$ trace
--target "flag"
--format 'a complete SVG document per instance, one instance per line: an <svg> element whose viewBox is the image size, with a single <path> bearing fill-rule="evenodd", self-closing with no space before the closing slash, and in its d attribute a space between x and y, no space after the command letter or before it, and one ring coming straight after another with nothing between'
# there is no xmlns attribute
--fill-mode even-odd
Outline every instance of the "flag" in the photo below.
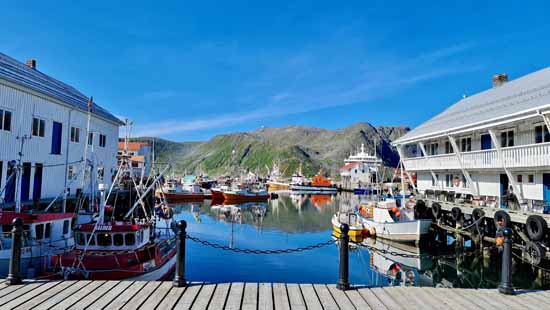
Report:
<svg viewBox="0 0 550 310"><path fill-rule="evenodd" d="M93 96L89 98L91 99L89 99L87 107L88 107L88 111L92 112L90 111L92 111L93 101L93 97Z"/></svg>

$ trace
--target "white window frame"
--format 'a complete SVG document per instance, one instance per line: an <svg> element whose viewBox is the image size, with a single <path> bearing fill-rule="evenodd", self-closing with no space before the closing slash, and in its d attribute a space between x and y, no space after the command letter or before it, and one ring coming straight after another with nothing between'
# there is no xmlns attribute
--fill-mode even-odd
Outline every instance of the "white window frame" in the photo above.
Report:
<svg viewBox="0 0 550 310"><path fill-rule="evenodd" d="M517 137L516 128L506 128L508 129L503 129L499 131L499 139L500 147L503 148L517 146ZM508 136L508 132L513 132L514 139L513 140L513 145L508 145L508 140L509 142ZM506 140L506 144L507 145L503 146L502 141L502 133L503 133L505 132L507 133Z"/></svg>
<svg viewBox="0 0 550 310"><path fill-rule="evenodd" d="M46 135L46 120L42 118L33 116L31 128L31 135L34 137L44 138ZM34 129L34 123L36 119L38 122L37 134L35 136ZM40 135L40 130L42 126L42 133L44 134Z"/></svg>
<svg viewBox="0 0 550 310"><path fill-rule="evenodd" d="M100 133L99 136L99 147L105 148L106 146L106 140L107 136L103 134Z"/></svg>
<svg viewBox="0 0 550 310"><path fill-rule="evenodd" d="M539 144L546 143L550 142L550 141L545 141L545 130L550 132L550 130L543 121L539 123L535 123L533 129L533 143L535 144ZM541 126L543 131L542 132L542 141L540 142L536 142L536 128L538 127Z"/></svg>
<svg viewBox="0 0 550 310"><path fill-rule="evenodd" d="M525 175L526 177L524 180L524 184L529 184L531 185L536 183L536 173L528 173ZM531 183L529 180L529 176L533 176L533 180Z"/></svg>
<svg viewBox="0 0 550 310"><path fill-rule="evenodd" d="M69 139L71 143L80 143L80 128L75 126L71 126L70 135ZM74 136L73 135L73 129L75 129L75 132L79 134ZM77 139L77 141L75 141L74 142L73 137L76 137Z"/></svg>
<svg viewBox="0 0 550 310"><path fill-rule="evenodd" d="M458 139L459 144L458 145L460 152L460 153L471 152L472 150L473 137L470 135L466 136L463 136ZM470 139L470 149L468 150L463 150L462 147L462 141L466 139ZM452 150L452 145L451 148Z"/></svg>
<svg viewBox="0 0 550 310"><path fill-rule="evenodd" d="M13 118L14 114L12 110L0 106L1 114L0 128L0 132L11 132L13 128ZM6 111L10 113L10 130L6 130L4 129L5 115Z"/></svg>

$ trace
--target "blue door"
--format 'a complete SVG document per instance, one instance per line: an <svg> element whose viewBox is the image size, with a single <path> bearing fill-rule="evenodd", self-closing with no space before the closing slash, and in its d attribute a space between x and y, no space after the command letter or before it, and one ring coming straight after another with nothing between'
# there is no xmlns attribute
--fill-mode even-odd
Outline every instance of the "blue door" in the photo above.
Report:
<svg viewBox="0 0 550 310"><path fill-rule="evenodd" d="M27 163L23 163L23 170L21 182L21 201L28 201L30 196L30 183L31 177L30 179L31 171L31 163L25 162Z"/></svg>
<svg viewBox="0 0 550 310"><path fill-rule="evenodd" d="M485 134L481 135L481 150L488 150L492 148L492 144L490 135L488 134Z"/></svg>
<svg viewBox="0 0 550 310"><path fill-rule="evenodd" d="M61 148L62 142L61 144L62 138L62 124L57 122L53 122L52 133L52 138L51 153L57 155L61 154Z"/></svg>
<svg viewBox="0 0 550 310"><path fill-rule="evenodd" d="M36 164L35 169L35 171L33 183L33 200L41 199L42 176L43 170L43 165L41 164Z"/></svg>
<svg viewBox="0 0 550 310"><path fill-rule="evenodd" d="M543 198L545 202L545 205L550 205L550 174L546 173L544 174L543 175Z"/></svg>

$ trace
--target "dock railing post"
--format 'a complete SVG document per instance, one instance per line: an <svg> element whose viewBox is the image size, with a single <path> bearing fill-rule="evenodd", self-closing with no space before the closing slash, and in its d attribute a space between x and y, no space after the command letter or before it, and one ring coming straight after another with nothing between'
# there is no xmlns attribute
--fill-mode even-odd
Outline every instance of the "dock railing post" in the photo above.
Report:
<svg viewBox="0 0 550 310"><path fill-rule="evenodd" d="M173 282L173 287L182 287L186 286L185 273L185 255L186 233L186 229L187 225L186 221L182 220L177 223L176 228L177 226L176 241L177 250L176 259L176 267L175 276Z"/></svg>
<svg viewBox="0 0 550 310"><path fill-rule="evenodd" d="M21 284L22 280L20 275L21 253L22 244L23 224L23 220L20 218L16 218L11 222L13 223L12 236L12 240L11 255L9 265L9 273L6 280L8 285L14 285Z"/></svg>
<svg viewBox="0 0 550 310"><path fill-rule="evenodd" d="M498 289L500 293L510 295L514 294L514 290L512 284L512 241L511 237L513 232L511 228L504 227L501 232L503 237L504 237L502 258L501 281L499 285Z"/></svg>
<svg viewBox="0 0 550 310"><path fill-rule="evenodd" d="M350 288L349 277L349 238L348 234L349 230L349 225L344 223L340 225L340 238L339 236L340 246L339 278L336 288L340 290L346 290Z"/></svg>

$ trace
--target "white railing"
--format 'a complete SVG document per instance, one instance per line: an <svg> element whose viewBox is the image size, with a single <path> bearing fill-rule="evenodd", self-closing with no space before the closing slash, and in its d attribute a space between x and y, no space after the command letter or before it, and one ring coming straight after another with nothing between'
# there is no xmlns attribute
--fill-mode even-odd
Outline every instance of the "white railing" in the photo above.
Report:
<svg viewBox="0 0 550 310"><path fill-rule="evenodd" d="M499 160L498 153L496 149L467 152L461 154L463 163L465 169L495 169L502 168L502 164L509 168L536 167L541 167L550 166L550 143L541 143L539 144L533 144L502 148L503 164ZM405 168L410 171L425 170L456 169L460 169L460 164L455 154L445 154L430 156L404 159Z"/></svg>

